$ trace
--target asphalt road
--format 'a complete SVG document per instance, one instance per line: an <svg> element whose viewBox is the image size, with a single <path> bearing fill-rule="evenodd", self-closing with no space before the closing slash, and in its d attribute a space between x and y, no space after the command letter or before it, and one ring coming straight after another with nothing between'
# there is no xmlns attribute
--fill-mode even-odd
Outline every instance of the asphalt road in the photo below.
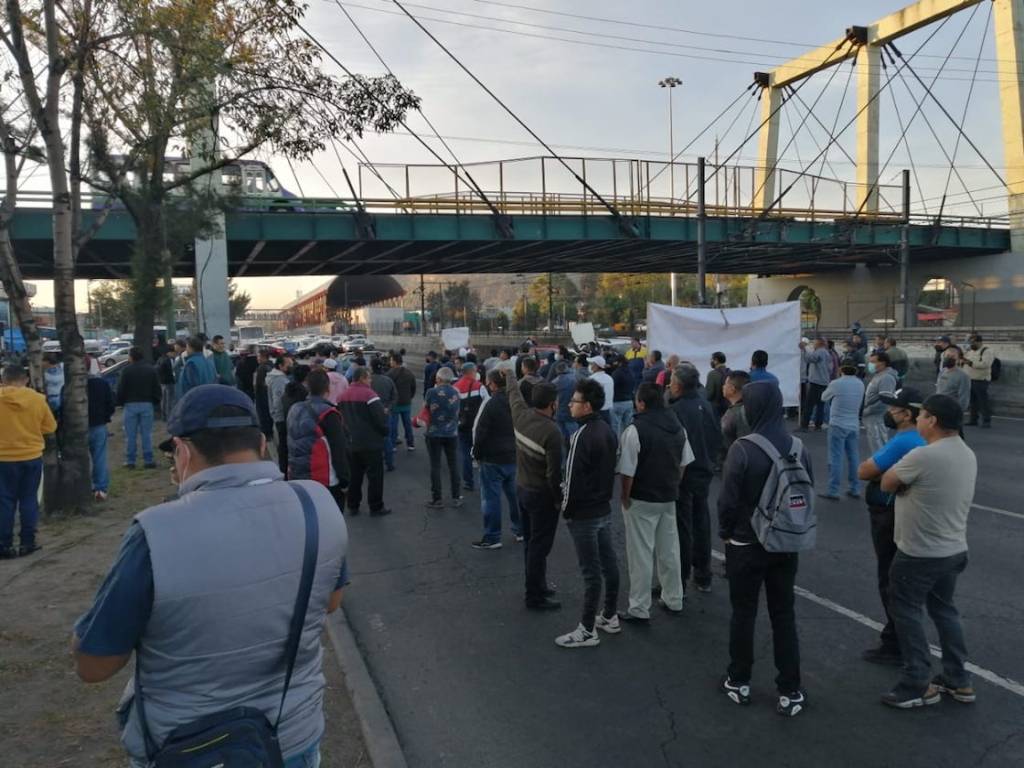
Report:
<svg viewBox="0 0 1024 768"><path fill-rule="evenodd" d="M877 633L862 622L881 618L874 579L874 561L864 503L850 500L820 506L818 549L802 557L798 585L812 594L797 599L803 675L810 708L791 721L775 714L770 630L763 605L758 627L753 705L742 709L729 702L715 687L727 663L729 606L726 581L716 577L712 594L691 594L680 619L658 614L648 629L625 628L618 636L603 635L600 647L568 650L555 646L553 638L577 625L582 588L569 535L560 529L549 563L549 578L558 585L562 611L535 615L522 607L522 553L507 531L501 551L477 551L468 546L481 532L478 492L468 494L464 509L427 510L428 462L422 441L411 454L399 448L397 472L386 475L385 501L395 510L389 518L350 518L352 586L346 593L346 610L411 766L559 766L737 766L753 760L763 766L1024 766L1024 592L1021 588L1024 523L1021 422L998 420L994 430L968 433L981 467L975 503L1005 512L973 509L969 527L971 561L957 591L972 662L996 683L976 676L977 704L963 705L944 699L940 705L907 712L884 708L878 698L895 680L894 670L863 663L858 654L876 642ZM825 483L825 434L806 435L816 463L819 490ZM626 575L621 516L616 507L613 516L624 583Z"/></svg>

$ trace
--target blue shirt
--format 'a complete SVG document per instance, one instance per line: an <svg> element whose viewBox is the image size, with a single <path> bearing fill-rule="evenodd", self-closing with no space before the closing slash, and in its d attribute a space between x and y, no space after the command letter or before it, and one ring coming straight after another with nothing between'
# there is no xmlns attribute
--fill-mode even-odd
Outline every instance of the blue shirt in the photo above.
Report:
<svg viewBox="0 0 1024 768"><path fill-rule="evenodd" d="M460 407L460 396L458 390L449 384L432 387L427 393L424 399L425 406L429 411L430 420L427 430L427 437L456 437Z"/></svg>
<svg viewBox="0 0 1024 768"><path fill-rule="evenodd" d="M74 632L79 640L79 650L83 653L96 656L119 656L131 652L139 643L151 614L154 598L154 587L150 551L143 529L134 521L126 533L115 561L98 591L91 608L75 624ZM340 589L349 583L347 563L344 559L335 589Z"/></svg>
<svg viewBox="0 0 1024 768"><path fill-rule="evenodd" d="M830 382L822 395L822 401L831 402L831 406L829 419L831 427L837 427L849 431L858 431L860 424L860 408L864 398L865 384L856 376L843 375L839 378Z"/></svg>
<svg viewBox="0 0 1024 768"><path fill-rule="evenodd" d="M779 384L777 377L763 368L750 368L750 382L765 381L769 381L773 382L777 385Z"/></svg>
<svg viewBox="0 0 1024 768"><path fill-rule="evenodd" d="M921 436L916 429L910 429L899 432L871 457L881 472L886 472L891 468L913 449L927 445L926 441Z"/></svg>

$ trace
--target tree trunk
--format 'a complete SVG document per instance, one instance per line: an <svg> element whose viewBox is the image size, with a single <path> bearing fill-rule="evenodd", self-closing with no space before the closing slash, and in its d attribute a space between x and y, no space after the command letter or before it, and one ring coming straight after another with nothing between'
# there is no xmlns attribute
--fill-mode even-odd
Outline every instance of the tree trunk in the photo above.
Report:
<svg viewBox="0 0 1024 768"><path fill-rule="evenodd" d="M30 374L32 387L38 391L43 391L42 356L42 341L34 317L19 267L14 256L9 230L10 216L5 213L0 215L0 281L7 296L27 347Z"/></svg>
<svg viewBox="0 0 1024 768"><path fill-rule="evenodd" d="M133 253L132 280L134 287L134 345L140 348L145 355L151 355L154 332L154 318L162 306L165 298L164 292L157 286L157 279L163 279L166 272L165 263L165 251L161 234L160 205L150 205L140 209L134 217L137 231L137 237ZM173 338L173 330L169 330L169 338Z"/></svg>

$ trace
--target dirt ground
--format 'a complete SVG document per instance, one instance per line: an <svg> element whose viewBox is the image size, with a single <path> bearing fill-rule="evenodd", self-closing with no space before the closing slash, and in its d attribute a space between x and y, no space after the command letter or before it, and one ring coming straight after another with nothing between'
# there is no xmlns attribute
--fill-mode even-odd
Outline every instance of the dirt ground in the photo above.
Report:
<svg viewBox="0 0 1024 768"><path fill-rule="evenodd" d="M122 469L122 435L118 416L111 425L110 458L112 473L110 500L95 506L93 516L43 520L39 534L42 551L28 558L0 562L0 721L3 735L0 739L0 764L3 768L122 767L128 764L118 740L113 711L130 672L126 669L104 684L86 685L76 677L69 653L69 637L75 621L88 607L119 547L119 542L133 515L172 492L165 460L159 459L160 470ZM370 764L344 681L344 673L328 645L325 649L327 731L322 742L324 768L364 768ZM155 434L162 435L162 424L158 422Z"/></svg>

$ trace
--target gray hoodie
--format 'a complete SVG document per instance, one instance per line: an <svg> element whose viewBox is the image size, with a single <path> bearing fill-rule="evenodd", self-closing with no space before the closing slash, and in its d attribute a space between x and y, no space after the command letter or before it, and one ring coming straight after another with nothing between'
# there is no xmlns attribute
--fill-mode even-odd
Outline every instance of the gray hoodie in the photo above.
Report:
<svg viewBox="0 0 1024 768"><path fill-rule="evenodd" d="M285 414L282 399L287 384L290 377L279 369L275 368L269 372L266 377L266 382L268 402L270 414L274 422L285 422Z"/></svg>
<svg viewBox="0 0 1024 768"><path fill-rule="evenodd" d="M895 393L900 387L894 369L887 368L875 374L867 385L863 410L863 417L881 417L888 407L878 398L881 393Z"/></svg>

